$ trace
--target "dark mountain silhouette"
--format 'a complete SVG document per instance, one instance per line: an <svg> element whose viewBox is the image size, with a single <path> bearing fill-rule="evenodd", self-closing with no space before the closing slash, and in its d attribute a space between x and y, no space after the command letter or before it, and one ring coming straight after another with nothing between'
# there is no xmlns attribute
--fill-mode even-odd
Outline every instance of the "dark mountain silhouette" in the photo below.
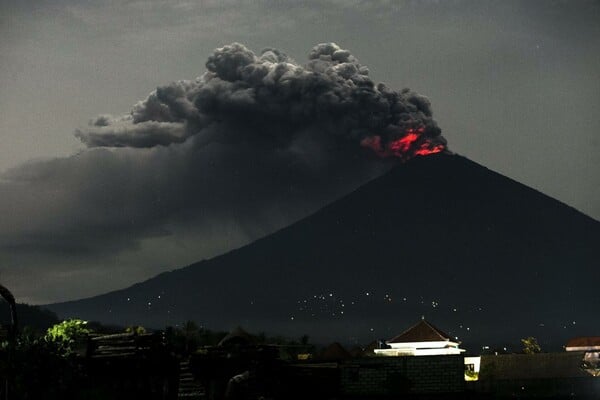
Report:
<svg viewBox="0 0 600 400"><path fill-rule="evenodd" d="M16 307L18 318L18 324L20 329L27 327L33 331L42 332L46 331L50 327L59 322L59 320L56 314L46 309L33 305L17 303ZM11 323L9 308L8 304L3 300L0 299L0 326L8 327Z"/></svg>
<svg viewBox="0 0 600 400"><path fill-rule="evenodd" d="M572 336L600 335L600 323L596 316L600 302L598 248L600 241L600 223L553 199L460 156L442 154L415 159L402 165L306 218L262 239L221 256L161 275L128 288L87 299L47 306L62 316L75 316L123 325L138 324L154 327L177 324L190 319L211 328L225 329L240 325L251 331L267 331L299 336L305 333L322 340L362 341L395 336L423 315L446 332L469 344L519 343L519 338L535 335L543 346L561 346Z"/></svg>

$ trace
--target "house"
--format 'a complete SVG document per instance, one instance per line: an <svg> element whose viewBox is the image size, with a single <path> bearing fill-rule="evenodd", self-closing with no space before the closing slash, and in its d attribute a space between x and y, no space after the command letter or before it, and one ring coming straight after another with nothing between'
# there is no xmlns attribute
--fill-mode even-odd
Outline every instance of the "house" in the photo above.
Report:
<svg viewBox="0 0 600 400"><path fill-rule="evenodd" d="M584 352L582 368L592 375L597 377L600 376L600 337L579 337L569 340L564 349L568 352Z"/></svg>
<svg viewBox="0 0 600 400"><path fill-rule="evenodd" d="M578 337L572 339L568 341L565 347L565 351L573 351L600 352L600 337Z"/></svg>
<svg viewBox="0 0 600 400"><path fill-rule="evenodd" d="M418 356L441 355L459 355L466 351L459 348L459 342L455 342L450 336L423 319L397 336L385 342L388 348L374 349L375 355L390 356Z"/></svg>

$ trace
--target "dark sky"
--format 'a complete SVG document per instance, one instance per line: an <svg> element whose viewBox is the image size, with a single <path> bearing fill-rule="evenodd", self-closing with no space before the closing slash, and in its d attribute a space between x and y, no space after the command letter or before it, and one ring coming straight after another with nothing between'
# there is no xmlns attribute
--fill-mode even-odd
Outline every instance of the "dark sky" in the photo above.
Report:
<svg viewBox="0 0 600 400"><path fill-rule="evenodd" d="M436 138L440 127L450 149L558 199L595 218L600 218L600 123L600 4L596 1L400 1L236 2L232 1L178 2L87 2L0 1L0 88L0 216L0 279L22 301L38 303L70 299L116 289L173 268L224 252L282 227L384 171L390 165L364 152L359 140L372 134L393 135L398 126L389 122L404 112L410 114L409 122L426 124L429 137ZM320 72L321 79L288 84L287 75L301 75L307 71ZM398 94L405 86L428 97L433 113L432 121L426 100L410 93ZM337 42L339 52L325 47L312 51L315 44ZM329 65L314 62L320 54L334 57ZM214 52L235 41L245 45ZM345 63L333 73L326 68ZM251 90L234 83L241 79ZM388 89L375 86L383 81Z"/></svg>

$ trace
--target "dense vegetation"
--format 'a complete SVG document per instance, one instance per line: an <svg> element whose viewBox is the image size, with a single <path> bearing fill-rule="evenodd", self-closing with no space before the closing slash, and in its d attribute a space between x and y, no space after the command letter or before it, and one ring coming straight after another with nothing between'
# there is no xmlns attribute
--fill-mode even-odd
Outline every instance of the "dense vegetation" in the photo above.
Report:
<svg viewBox="0 0 600 400"><path fill-rule="evenodd" d="M20 330L14 341L0 338L0 376L3 380L0 390L0 398L4 398L5 387L9 387L9 399L86 399L115 398L107 390L106 386L98 385L99 380L106 379L107 375L98 379L98 368L89 363L89 338L97 335L127 332L134 336L147 335L146 328L139 326L121 327L109 326L77 320L69 320L56 323L44 330L40 329L53 316L35 307L26 306L36 318L34 326L26 326ZM165 350L171 359L176 360L184 359L204 346L216 346L228 333L200 327L192 321L188 321L177 327L168 327L162 332L154 333L163 340ZM270 337L263 333L255 335L248 335L255 344L271 344L288 345L292 352L308 348L308 336L294 340L282 337ZM146 358L144 362L152 362Z"/></svg>

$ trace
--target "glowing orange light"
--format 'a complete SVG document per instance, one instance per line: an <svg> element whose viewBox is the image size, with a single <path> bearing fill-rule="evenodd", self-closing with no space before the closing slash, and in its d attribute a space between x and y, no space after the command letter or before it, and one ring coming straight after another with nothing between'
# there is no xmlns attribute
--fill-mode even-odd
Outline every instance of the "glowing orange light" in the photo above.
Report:
<svg viewBox="0 0 600 400"><path fill-rule="evenodd" d="M410 128L405 131L405 135L397 139L388 142L384 144L382 140L381 136L377 135L366 137L361 141L361 146L372 149L379 157L394 157L399 158L404 162L415 156L422 156L439 153L445 150L445 145L440 143L434 144L427 138L423 138L422 135L425 131L424 127L418 128Z"/></svg>
<svg viewBox="0 0 600 400"><path fill-rule="evenodd" d="M417 155L421 155L423 156L442 152L444 150L444 146L438 144L431 148L421 148L415 151L414 154Z"/></svg>
<svg viewBox="0 0 600 400"><path fill-rule="evenodd" d="M390 143L389 144L389 148L392 152L397 153L404 153L408 152L413 143L419 139L419 135L411 130L409 130L406 136L403 137Z"/></svg>

